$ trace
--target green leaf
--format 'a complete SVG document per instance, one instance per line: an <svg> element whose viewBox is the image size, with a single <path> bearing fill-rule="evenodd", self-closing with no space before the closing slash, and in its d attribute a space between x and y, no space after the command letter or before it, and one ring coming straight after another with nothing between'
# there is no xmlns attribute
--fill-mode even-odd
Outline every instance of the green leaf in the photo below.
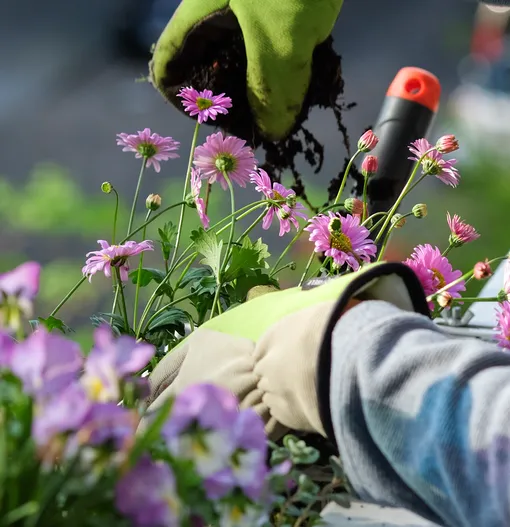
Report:
<svg viewBox="0 0 510 527"><path fill-rule="evenodd" d="M159 315L152 321L147 329L148 332L164 329L168 331L175 331L181 335L185 335L185 324L189 321L188 317L184 311L177 308L171 307Z"/></svg>
<svg viewBox="0 0 510 527"><path fill-rule="evenodd" d="M184 276L179 285L179 289L185 288L188 284L193 284L193 282L198 282L204 277L215 277L211 273L210 269L206 267L195 267L189 269Z"/></svg>
<svg viewBox="0 0 510 527"><path fill-rule="evenodd" d="M201 278L199 282L192 285L191 291L199 295L209 294L210 295L214 295L216 291L217 285L215 278L211 275L205 276Z"/></svg>
<svg viewBox="0 0 510 527"><path fill-rule="evenodd" d="M162 283L166 277L166 273L162 270L151 268L142 268L140 275L140 287L145 287L153 281L158 284ZM171 296L173 292L171 286L166 282L160 289L157 296L165 294ZM131 279L133 284L136 284L138 280L138 269L130 271L129 276Z"/></svg>
<svg viewBox="0 0 510 527"><path fill-rule="evenodd" d="M212 231L205 231L202 227L201 229L192 231L190 238L194 242L196 251L204 256L201 263L210 267L217 281L219 281L219 275L221 264L221 254L223 245L223 241L218 239L216 234Z"/></svg>
<svg viewBox="0 0 510 527"><path fill-rule="evenodd" d="M231 301L241 303L246 300L248 292L257 286L273 286L279 288L279 285L277 280L262 272L260 268L248 274L240 275L235 281L232 282L233 287L231 295Z"/></svg>
<svg viewBox="0 0 510 527"><path fill-rule="evenodd" d="M162 249L163 257L165 261L169 259L171 250L174 246L175 239L177 234L177 227L172 222L168 222L164 224L163 228L158 228L158 233L160 237L160 242Z"/></svg>
<svg viewBox="0 0 510 527"><path fill-rule="evenodd" d="M267 245L263 243L260 238L253 244L248 237L244 237L241 247L240 245L233 246L230 264L221 280L226 283L231 281L256 269L262 269L267 267L266 259L270 256Z"/></svg>
<svg viewBox="0 0 510 527"><path fill-rule="evenodd" d="M39 511L39 503L32 501L24 504L17 508L6 513L2 519L1 525L6 526L11 525L20 521L21 520L34 515Z"/></svg>
<svg viewBox="0 0 510 527"><path fill-rule="evenodd" d="M60 331L65 334L72 332L74 331L61 320L53 316L49 316L48 318L38 317L37 321L41 324L50 332L56 329Z"/></svg>
<svg viewBox="0 0 510 527"><path fill-rule="evenodd" d="M350 508L351 506L351 498L349 494L345 493L338 493L334 494L327 494L323 495L324 499L330 500L342 507L345 508Z"/></svg>

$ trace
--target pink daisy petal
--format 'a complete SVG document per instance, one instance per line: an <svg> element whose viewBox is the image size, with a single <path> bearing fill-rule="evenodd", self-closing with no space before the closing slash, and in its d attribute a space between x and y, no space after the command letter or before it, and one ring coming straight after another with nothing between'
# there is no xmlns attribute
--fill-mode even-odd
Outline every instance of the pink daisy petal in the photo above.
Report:
<svg viewBox="0 0 510 527"><path fill-rule="evenodd" d="M495 336L499 346L505 349L510 350L510 302L506 301L499 305L496 309L497 326L493 329L497 332Z"/></svg>
<svg viewBox="0 0 510 527"><path fill-rule="evenodd" d="M454 166L457 162L455 159L445 160L442 154L436 150L428 151L434 148L427 140L422 138L415 141L408 147L413 156L408 159L418 162L425 154L425 158L421 162L424 173L433 175L449 186L456 187L460 181L460 175Z"/></svg>
<svg viewBox="0 0 510 527"><path fill-rule="evenodd" d="M200 192L202 185L202 178L200 170L192 167L191 176L191 191L192 195L199 217L204 229L207 229L210 221L208 217L205 212L205 204L204 200L200 196Z"/></svg>
<svg viewBox="0 0 510 527"><path fill-rule="evenodd" d="M467 223L462 221L458 215L454 215L452 219L449 212L447 212L447 222L451 231L450 242L452 245L459 246L472 241L476 240L480 235L473 226Z"/></svg>
<svg viewBox="0 0 510 527"><path fill-rule="evenodd" d="M181 88L178 97L183 98L182 103L186 112L191 116L198 115L198 122L201 124L209 119L215 120L218 114L228 114L228 108L232 108L232 102L230 97L226 97L224 93L214 96L211 90L206 90L198 91L192 87Z"/></svg>

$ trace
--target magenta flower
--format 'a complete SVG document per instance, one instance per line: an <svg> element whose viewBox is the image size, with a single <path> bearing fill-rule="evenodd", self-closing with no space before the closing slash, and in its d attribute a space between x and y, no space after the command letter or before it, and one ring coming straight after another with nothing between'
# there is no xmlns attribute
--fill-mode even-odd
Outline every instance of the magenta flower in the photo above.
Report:
<svg viewBox="0 0 510 527"><path fill-rule="evenodd" d="M93 275L99 272L104 272L106 277L111 277L112 273L112 267L116 267L120 269L120 277L122 281L127 281L129 269L128 258L139 254L144 251L149 251L153 250L152 242L147 240L139 243L134 241L129 241L122 245L110 245L104 240L98 240L101 250L87 253L86 257L88 258L85 265L82 269L82 273L89 278L89 283Z"/></svg>
<svg viewBox="0 0 510 527"><path fill-rule="evenodd" d="M449 240L450 244L457 247L469 242L476 240L480 235L475 229L474 227L462 221L458 215L454 215L452 219L449 212L447 212L447 222L449 226L451 233Z"/></svg>
<svg viewBox="0 0 510 527"><path fill-rule="evenodd" d="M218 114L228 114L227 109L232 107L232 101L230 97L226 97L224 93L217 95L213 95L212 91L208 90L197 91L196 89L189 87L185 87L180 90L178 97L182 97L182 101L185 111L191 116L198 115L198 123L201 124L209 119L214 120Z"/></svg>
<svg viewBox="0 0 510 527"><path fill-rule="evenodd" d="M262 193L268 199L281 202L281 205L271 205L263 219L262 226L265 230L269 229L275 215L275 213L280 223L280 227L279 236L283 236L286 233L290 232L292 224L296 229L300 229L297 217L308 219L307 215L302 212L306 209L302 204L297 201L295 191L287 189L279 183L272 183L267 173L263 170L259 168L258 172L253 172L250 178L251 182L255 184L255 190Z"/></svg>
<svg viewBox="0 0 510 527"><path fill-rule="evenodd" d="M205 143L195 149L194 156L194 165L201 170L203 177L207 179L211 184L218 181L223 189L225 190L229 187L223 173L225 172L231 181L237 183L240 187L245 187L250 178L250 174L255 170L257 164L252 149L246 146L245 141L233 136L228 136L224 137L221 131L208 136Z"/></svg>
<svg viewBox="0 0 510 527"><path fill-rule="evenodd" d="M368 130L362 135L358 141L357 148L362 152L368 152L374 149L377 144L378 144L379 140L372 130Z"/></svg>
<svg viewBox="0 0 510 527"><path fill-rule="evenodd" d="M453 270L451 265L447 258L441 254L439 249L428 244L415 246L413 254L406 260L403 263L409 266L415 273L420 281L426 295L428 296L433 294L444 287L448 284L460 278L463 273L459 270ZM465 282L463 281L449 288L448 291L453 298L461 298L460 292L465 291ZM434 308L434 303L429 301L429 306L431 310Z"/></svg>
<svg viewBox="0 0 510 527"><path fill-rule="evenodd" d="M377 249L375 244L369 237L370 231L360 224L360 218L352 215L343 216L330 211L327 215L320 214L310 220L310 225L304 229L311 233L309 240L315 242L315 252L322 253L333 258L335 264L339 266L347 264L355 271L359 269L361 262L369 262L371 257L375 256Z"/></svg>
<svg viewBox="0 0 510 527"><path fill-rule="evenodd" d="M442 154L450 153L455 151L459 149L459 142L453 134L449 134L443 136L439 138L436 144L436 150Z"/></svg>
<svg viewBox="0 0 510 527"><path fill-rule="evenodd" d="M163 137L155 133L151 133L150 128L146 128L142 131L140 131L136 134L129 134L123 133L117 134L117 146L123 146L123 152L134 152L137 158L145 158L147 167L153 166L156 172L160 172L160 162L180 157L174 151L178 149L181 144L170 137Z"/></svg>
<svg viewBox="0 0 510 527"><path fill-rule="evenodd" d="M200 197L200 193L202 185L202 180L200 170L192 167L191 176L191 191L192 195L199 217L204 229L208 229L210 221L205 211L205 204L204 200Z"/></svg>
<svg viewBox="0 0 510 527"><path fill-rule="evenodd" d="M180 526L179 513L181 507L177 493L175 478L169 466L161 461L152 461L148 456L144 456L117 483L115 494L115 502L117 510L132 521L135 527L176 527Z"/></svg>
<svg viewBox="0 0 510 527"><path fill-rule="evenodd" d="M97 328L94 333L94 345L86 360L84 374L80 379L91 400L102 402L118 402L121 394L120 382L144 368L155 354L154 346L141 342L137 343L134 338L125 335L115 338L109 326L104 325Z"/></svg>
<svg viewBox="0 0 510 527"><path fill-rule="evenodd" d="M410 152L415 155L408 159L415 161L419 161L425 154L425 158L421 161L423 173L429 175L435 176L446 184L456 188L460 180L460 175L455 167L456 159L445 160L442 154L437 151L434 146L429 143L426 139L418 139L409 146Z"/></svg>
<svg viewBox="0 0 510 527"><path fill-rule="evenodd" d="M44 329L40 329L17 345L11 360L11 367L14 374L22 381L25 393L39 397L47 397L56 395L76 380L83 363L83 358L79 347L76 343L56 334L49 333Z"/></svg>
<svg viewBox="0 0 510 527"><path fill-rule="evenodd" d="M15 350L16 343L12 336L6 333L0 331L0 369L5 368L10 368L12 360Z"/></svg>
<svg viewBox="0 0 510 527"><path fill-rule="evenodd" d="M41 266L35 262L25 262L14 269L0 275L0 327L4 327L16 330L21 323L20 315L31 316L34 301L39 289Z"/></svg>
<svg viewBox="0 0 510 527"><path fill-rule="evenodd" d="M510 302L506 301L500 304L496 310L497 325L494 329L496 333L495 337L498 342L499 346L505 349L510 349Z"/></svg>

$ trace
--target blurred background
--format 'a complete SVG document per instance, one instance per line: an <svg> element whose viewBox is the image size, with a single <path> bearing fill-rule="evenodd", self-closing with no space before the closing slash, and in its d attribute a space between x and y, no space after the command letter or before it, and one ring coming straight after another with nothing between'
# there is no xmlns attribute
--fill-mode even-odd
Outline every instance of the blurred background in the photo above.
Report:
<svg viewBox="0 0 510 527"><path fill-rule="evenodd" d="M147 170L141 196L158 192L168 204L180 196L193 122L168 105L144 79L151 47L178 4L178 0L89 0L83 3L60 0L1 0L0 13L0 273L29 258L45 264L38 314L45 317L80 277L86 252L97 249L96 239L110 239L114 197L100 193L100 183L108 179L121 194L121 232L125 231L127 212L139 170L138 161L115 145L115 133L132 132L148 127L162 135L171 135L182 143L181 159L165 163L160 174ZM419 201L429 204L429 218L411 221L394 236L390 254L395 260L407 257L415 244L427 242L446 247L448 235L445 212L458 213L483 234L477 242L451 252L453 265L467 269L478 260L502 254L510 248L504 212L510 204L509 156L510 122L510 47L506 35L508 14L481 8L475 0L428 0L420 3L403 0L346 0L333 34L337 51L342 55L346 102L358 103L344 118L352 141L376 121L387 86L401 66L419 66L439 76L443 89L441 109L429 138L433 143L441 133L454 133L461 140L460 162L461 184L455 191L432 177L404 206L406 210ZM340 170L344 156L332 113L316 110L307 125L326 148L326 162L320 175L304 174L313 203L324 203L327 183ZM99 275L79 289L76 300L65 306L60 314L67 322L79 326L92 312L105 308L104 297L110 285ZM217 191L212 194L213 217L224 206ZM273 230L268 236L274 252L282 244ZM306 242L297 248L296 258L309 254L310 246ZM299 276L285 275L283 281L291 284ZM213 129L202 129L202 138ZM160 255L152 255L156 267Z"/></svg>

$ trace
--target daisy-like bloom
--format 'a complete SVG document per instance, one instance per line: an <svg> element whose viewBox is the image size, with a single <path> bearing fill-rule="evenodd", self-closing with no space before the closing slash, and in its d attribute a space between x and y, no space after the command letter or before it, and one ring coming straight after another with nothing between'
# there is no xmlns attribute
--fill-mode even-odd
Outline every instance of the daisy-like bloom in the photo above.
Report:
<svg viewBox="0 0 510 527"><path fill-rule="evenodd" d="M358 141L357 148L362 152L368 152L374 149L377 144L378 144L379 140L372 130L368 130L362 135Z"/></svg>
<svg viewBox="0 0 510 527"><path fill-rule="evenodd" d="M443 154L450 153L455 151L459 149L459 143L455 136L450 134L440 137L436 144L437 151Z"/></svg>
<svg viewBox="0 0 510 527"><path fill-rule="evenodd" d="M463 273L459 270L453 270L451 265L447 258L441 254L441 252L437 247L433 247L429 244L416 246L411 256L403 262L413 270L417 276L427 296L431 295L448 284L460 278ZM465 291L465 282L462 281L448 289L449 294L454 298L461 298L460 292ZM429 302L429 309L434 309L434 302Z"/></svg>
<svg viewBox="0 0 510 527"><path fill-rule="evenodd" d="M485 258L485 261L481 261L476 263L474 267L474 271L473 275L475 279L479 280L487 278L492 275L492 271L489 260Z"/></svg>
<svg viewBox="0 0 510 527"><path fill-rule="evenodd" d="M245 187L250 178L250 174L256 169L256 162L252 149L246 146L245 141L233 136L223 136L222 132L218 132L208 136L205 143L195 149L194 156L194 165L201 170L203 177L207 179L211 184L217 181L225 191L228 187L227 181L224 176L224 171L231 181L237 183L240 187Z"/></svg>
<svg viewBox="0 0 510 527"><path fill-rule="evenodd" d="M208 90L198 91L191 87L185 87L180 90L178 97L183 98L182 103L186 112L191 116L198 115L198 123L201 124L209 119L214 120L218 114L228 114L228 109L232 107L232 101L230 97L226 97L224 93L217 95L213 95L212 91Z"/></svg>
<svg viewBox="0 0 510 527"><path fill-rule="evenodd" d="M192 168L191 175L191 192L196 208L198 214L204 229L208 229L210 221L205 211L205 204L204 200L200 197L200 193L202 185L202 179L201 174L199 169Z"/></svg>
<svg viewBox="0 0 510 527"><path fill-rule="evenodd" d="M497 325L494 329L496 333L495 337L497 341L499 346L505 349L510 350L510 302L504 300L496 309L496 313Z"/></svg>
<svg viewBox="0 0 510 527"><path fill-rule="evenodd" d="M160 172L160 162L180 157L174 152L179 148L180 143L171 137L163 137L155 133L151 133L150 128L146 128L142 131L140 131L136 134L129 134L123 133L117 134L117 146L123 146L123 152L134 152L136 158L145 158L147 167L153 166L156 172Z"/></svg>
<svg viewBox="0 0 510 527"><path fill-rule="evenodd" d="M129 269L128 258L139 254L144 251L153 250L152 242L147 240L139 243L134 241L128 241L124 244L120 245L111 245L104 240L97 240L102 249L98 251L93 251L86 254L87 259L85 265L82 269L82 273L91 281L93 275L99 272L104 272L106 277L111 277L112 271L112 267L116 267L120 269L120 276L122 281L127 281Z"/></svg>
<svg viewBox="0 0 510 527"><path fill-rule="evenodd" d="M434 146L430 144L427 140L422 138L415 141L408 147L413 156L408 159L415 161L419 161L425 155L424 159L421 162L424 174L435 176L446 184L456 188L460 180L460 175L455 167L456 159L445 160L442 154L436 150Z"/></svg>
<svg viewBox="0 0 510 527"><path fill-rule="evenodd" d="M449 239L449 243L454 246L458 247L466 243L476 240L480 235L475 229L474 227L462 221L458 215L454 215L452 219L449 212L447 212L447 222L449 226L451 233Z"/></svg>
<svg viewBox="0 0 510 527"><path fill-rule="evenodd" d="M262 222L262 226L265 230L269 229L275 215L275 213L280 223L279 237L291 231L291 224L297 229L299 229L299 225L297 217L308 219L304 213L305 207L297 201L295 191L286 188L279 183L272 183L267 173L264 170L260 169L252 174L250 178L251 182L255 184L255 190L262 193L267 198L276 201L282 202L281 205L274 205L270 206Z"/></svg>
<svg viewBox="0 0 510 527"><path fill-rule="evenodd" d="M359 217L349 215L345 216L330 211L327 215L320 214L310 220L310 225L304 229L311 233L309 240L315 242L315 252L322 253L333 258L335 264L340 266L346 263L355 271L359 270L361 262L369 262L371 257L375 256L377 249L375 244L369 237L370 231L361 225Z"/></svg>

